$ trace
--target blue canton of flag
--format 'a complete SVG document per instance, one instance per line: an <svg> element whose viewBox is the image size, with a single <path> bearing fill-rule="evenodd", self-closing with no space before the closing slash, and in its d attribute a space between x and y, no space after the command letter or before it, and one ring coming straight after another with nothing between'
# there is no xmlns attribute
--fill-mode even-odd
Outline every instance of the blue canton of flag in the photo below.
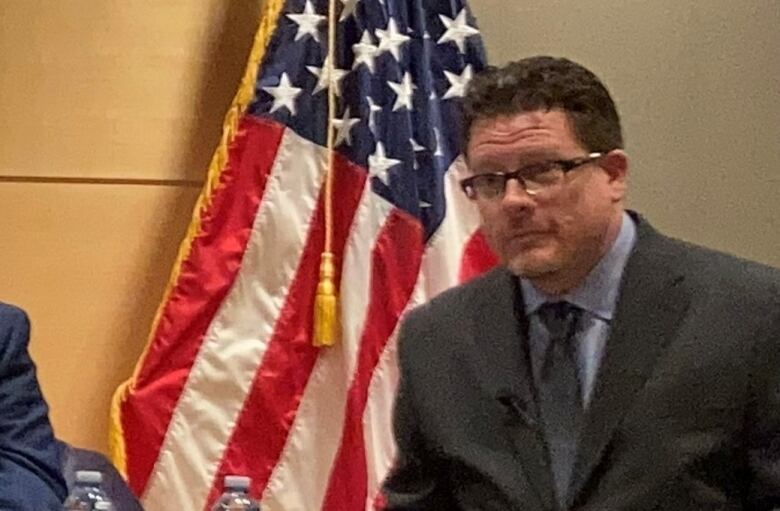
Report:
<svg viewBox="0 0 780 511"><path fill-rule="evenodd" d="M336 146L339 151L369 171L373 191L421 220L427 240L436 230L445 216L443 177L460 150L460 101L470 77L484 67L484 50L472 16L464 2L436 0L341 0L332 77L328 76L327 47L327 1L288 1L270 46L269 52L257 81L256 99L250 110L251 114L270 116L315 143L325 146L327 123L327 87L333 86L338 97Z"/></svg>

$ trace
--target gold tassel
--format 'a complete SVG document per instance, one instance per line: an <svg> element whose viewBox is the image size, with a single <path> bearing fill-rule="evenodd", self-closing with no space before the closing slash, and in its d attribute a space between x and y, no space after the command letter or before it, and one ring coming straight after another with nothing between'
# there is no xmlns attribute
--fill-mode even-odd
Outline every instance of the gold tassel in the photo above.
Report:
<svg viewBox="0 0 780 511"><path fill-rule="evenodd" d="M334 145L334 120L336 108L336 99L334 90L335 84L332 79L328 87L327 155L325 163L325 189L324 204L325 238L324 249L321 255L320 271L314 310L314 328L312 344L316 347L326 347L333 346L340 335L340 326L338 310L338 298L334 280L335 274L334 255L332 251L333 239L333 228ZM336 19L336 0L329 0L328 30L328 72L330 77L334 76L335 61Z"/></svg>
<svg viewBox="0 0 780 511"><path fill-rule="evenodd" d="M331 346L336 342L340 329L338 314L338 298L334 281L335 267L333 260L333 254L329 252L323 252L321 258L320 275L315 302L314 317L314 336L313 343L315 347Z"/></svg>

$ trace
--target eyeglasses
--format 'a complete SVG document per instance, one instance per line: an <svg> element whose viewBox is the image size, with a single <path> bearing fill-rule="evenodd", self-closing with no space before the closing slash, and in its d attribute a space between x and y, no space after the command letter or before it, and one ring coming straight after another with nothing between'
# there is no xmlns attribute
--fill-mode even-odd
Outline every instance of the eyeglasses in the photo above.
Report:
<svg viewBox="0 0 780 511"><path fill-rule="evenodd" d="M536 196L545 191L550 190L561 182L564 175L569 172L588 163L593 162L605 154L600 152L593 152L584 157L565 160L550 160L526 165L512 172L495 172L481 173L461 180L459 184L469 199L493 199L502 197L505 192L507 182L512 179L517 180L529 196Z"/></svg>

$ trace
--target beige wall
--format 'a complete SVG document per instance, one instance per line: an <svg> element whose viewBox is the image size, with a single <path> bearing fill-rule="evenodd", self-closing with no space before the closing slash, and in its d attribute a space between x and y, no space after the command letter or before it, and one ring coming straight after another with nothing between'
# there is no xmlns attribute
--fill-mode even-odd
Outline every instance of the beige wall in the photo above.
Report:
<svg viewBox="0 0 780 511"><path fill-rule="evenodd" d="M0 299L26 307L33 320L33 351L58 435L77 444L105 451L108 400L115 386L129 375L145 338L221 126L222 115L234 93L256 25L259 0L98 1L0 0ZM538 53L565 54L593 68L611 88L623 114L632 162L632 205L646 213L656 224L679 236L780 266L780 143L780 58L776 28L780 23L780 2L773 0L724 1L617 0L474 0L471 5L478 16L493 63Z"/></svg>
<svg viewBox="0 0 780 511"><path fill-rule="evenodd" d="M24 306L33 321L32 350L57 434L76 444L106 451L109 401L114 388L128 377L144 345L147 332L186 227L206 169L221 132L222 117L235 92L257 24L260 0L102 1L0 0L0 300Z"/></svg>

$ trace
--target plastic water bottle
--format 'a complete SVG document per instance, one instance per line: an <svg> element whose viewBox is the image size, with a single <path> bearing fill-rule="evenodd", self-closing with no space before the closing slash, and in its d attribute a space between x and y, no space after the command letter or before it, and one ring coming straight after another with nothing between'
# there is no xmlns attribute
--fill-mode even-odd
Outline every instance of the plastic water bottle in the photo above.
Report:
<svg viewBox="0 0 780 511"><path fill-rule="evenodd" d="M109 500L101 488L102 480L102 476L101 472L95 471L77 471L75 475L75 481L74 486L70 494L65 501L64 506L64 511L94 511L96 503L101 502L108 502Z"/></svg>
<svg viewBox="0 0 780 511"><path fill-rule="evenodd" d="M260 507L258 503L248 495L251 479L244 476L229 475L224 478L224 492L212 508L212 511L260 511Z"/></svg>

